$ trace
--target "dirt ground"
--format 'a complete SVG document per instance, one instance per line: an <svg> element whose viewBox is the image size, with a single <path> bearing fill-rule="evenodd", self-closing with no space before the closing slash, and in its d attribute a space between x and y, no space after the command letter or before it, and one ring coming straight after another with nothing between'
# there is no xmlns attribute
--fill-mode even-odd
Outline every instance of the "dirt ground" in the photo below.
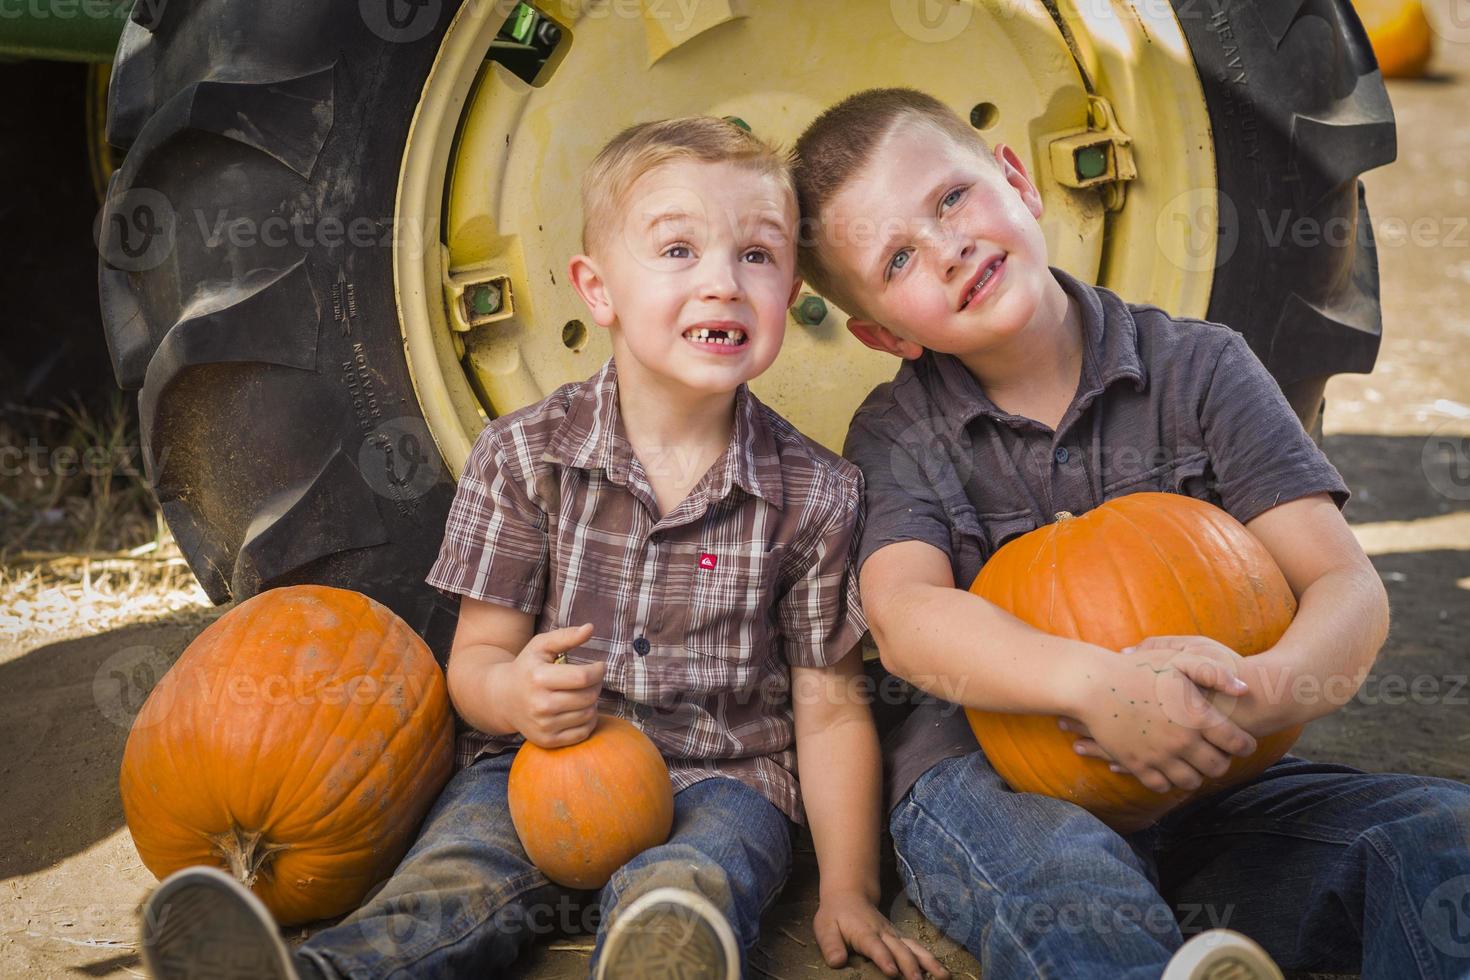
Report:
<svg viewBox="0 0 1470 980"><path fill-rule="evenodd" d="M1470 213L1470 128L1457 123L1470 96L1470 45L1442 44L1435 78L1390 85L1399 125L1399 160L1365 179L1379 237L1386 339L1374 375L1338 377L1328 389L1325 448L1355 492L1346 513L1388 587L1394 614L1392 634L1363 693L1343 710L1311 727L1295 751L1376 771L1401 770L1470 781L1470 649L1470 465L1462 438L1470 435ZM40 638L0 638L0 976L143 976L136 935L136 910L155 880L141 864L124 824L116 781L129 718L144 692L127 682L118 696L113 672L145 647L172 661L215 611L191 611L94 633L84 621ZM809 925L817 894L809 841L798 848L798 872L768 921L753 975L787 978L824 974ZM542 945L517 976L576 977L585 974L585 936ZM935 946L958 975L979 976L973 961L903 910L891 870L883 902ZM870 964L839 972L849 976L881 976Z"/></svg>

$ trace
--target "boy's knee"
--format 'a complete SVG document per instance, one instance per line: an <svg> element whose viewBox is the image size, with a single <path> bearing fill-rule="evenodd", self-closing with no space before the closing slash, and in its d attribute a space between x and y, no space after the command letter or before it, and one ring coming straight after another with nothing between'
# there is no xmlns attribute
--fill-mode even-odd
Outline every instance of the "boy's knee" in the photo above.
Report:
<svg viewBox="0 0 1470 980"><path fill-rule="evenodd" d="M686 844L668 844L647 852L617 870L608 885L616 897L618 906L627 904L646 892L662 887L678 887L697 892L707 898L719 908L728 911L733 905L731 882L727 872L702 851Z"/></svg>
<svg viewBox="0 0 1470 980"><path fill-rule="evenodd" d="M1384 802L1384 819L1370 829L1392 842L1400 853L1412 859L1439 857L1446 853L1465 854L1470 847L1470 787L1446 780L1427 779Z"/></svg>

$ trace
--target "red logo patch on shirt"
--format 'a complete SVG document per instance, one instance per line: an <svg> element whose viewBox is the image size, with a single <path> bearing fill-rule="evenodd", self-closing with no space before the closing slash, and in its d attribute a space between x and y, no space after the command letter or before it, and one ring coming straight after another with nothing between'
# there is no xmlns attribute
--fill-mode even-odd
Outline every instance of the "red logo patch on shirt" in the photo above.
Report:
<svg viewBox="0 0 1470 980"><path fill-rule="evenodd" d="M700 553L699 560L699 568L706 570L712 570L716 568L717 562L717 556L710 553Z"/></svg>

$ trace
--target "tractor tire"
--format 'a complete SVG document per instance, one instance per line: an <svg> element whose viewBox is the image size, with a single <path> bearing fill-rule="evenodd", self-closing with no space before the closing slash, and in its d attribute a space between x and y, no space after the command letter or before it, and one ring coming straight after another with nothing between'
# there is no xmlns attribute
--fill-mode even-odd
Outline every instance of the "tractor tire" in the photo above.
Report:
<svg viewBox="0 0 1470 980"><path fill-rule="evenodd" d="M455 485L424 424L405 359L395 304L392 265L393 220L400 160L416 102L454 7L439 4L430 30L394 34L381 2L373 32L370 3L218 0L161 4L139 0L121 38L109 90L108 142L127 153L111 180L99 236L99 289L106 336L118 385L138 392L145 470L173 535L206 593L216 603L241 600L274 586L315 582L363 591L400 614L444 659L452 639L458 608L423 583L438 549Z"/></svg>
<svg viewBox="0 0 1470 980"><path fill-rule="evenodd" d="M1382 338L1378 270L1372 230L1359 174L1393 161L1396 154L1395 124L1387 93L1369 42L1350 0L1172 0L1201 79L1211 123L1217 163L1219 250L1207 319L1238 329L1281 386L1307 431L1320 435L1323 388L1331 374L1370 372Z"/></svg>
<svg viewBox="0 0 1470 980"><path fill-rule="evenodd" d="M316 582L360 590L391 607L446 658L458 609L423 582L439 546L455 482L429 436L403 353L391 264L397 175L417 99L457 4L454 0L414 0L412 30L395 28L390 0L200 0L191 4L138 3L121 39L109 93L108 141L127 153L111 182L99 232L99 286L105 330L117 383L138 393L146 472L183 553L211 600L221 604L281 585ZM1221 215L1237 214L1235 248L1219 262L1209 316L1242 329L1311 425L1327 375L1371 368L1378 342L1377 270L1357 173L1394 157L1393 119L1372 56L1347 0L1173 0L1199 65L1219 156ZM1346 219L1356 233L1345 247L1306 246L1245 214L1246 208L1312 220ZM327 241L326 221L348 233Z"/></svg>

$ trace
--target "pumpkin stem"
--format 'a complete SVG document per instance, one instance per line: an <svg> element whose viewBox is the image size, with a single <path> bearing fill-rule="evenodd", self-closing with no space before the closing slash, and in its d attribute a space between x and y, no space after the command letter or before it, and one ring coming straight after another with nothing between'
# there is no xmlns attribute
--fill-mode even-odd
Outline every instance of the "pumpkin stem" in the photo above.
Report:
<svg viewBox="0 0 1470 980"><path fill-rule="evenodd" d="M247 888L253 888L259 873L267 873L274 854L292 845L263 841L261 831L246 832L232 822L229 832L207 835L217 853L224 857L232 874Z"/></svg>
<svg viewBox="0 0 1470 980"><path fill-rule="evenodd" d="M1074 514L1067 511L1056 512L1054 516L1055 520L1059 523L1066 520L1074 519Z"/></svg>

